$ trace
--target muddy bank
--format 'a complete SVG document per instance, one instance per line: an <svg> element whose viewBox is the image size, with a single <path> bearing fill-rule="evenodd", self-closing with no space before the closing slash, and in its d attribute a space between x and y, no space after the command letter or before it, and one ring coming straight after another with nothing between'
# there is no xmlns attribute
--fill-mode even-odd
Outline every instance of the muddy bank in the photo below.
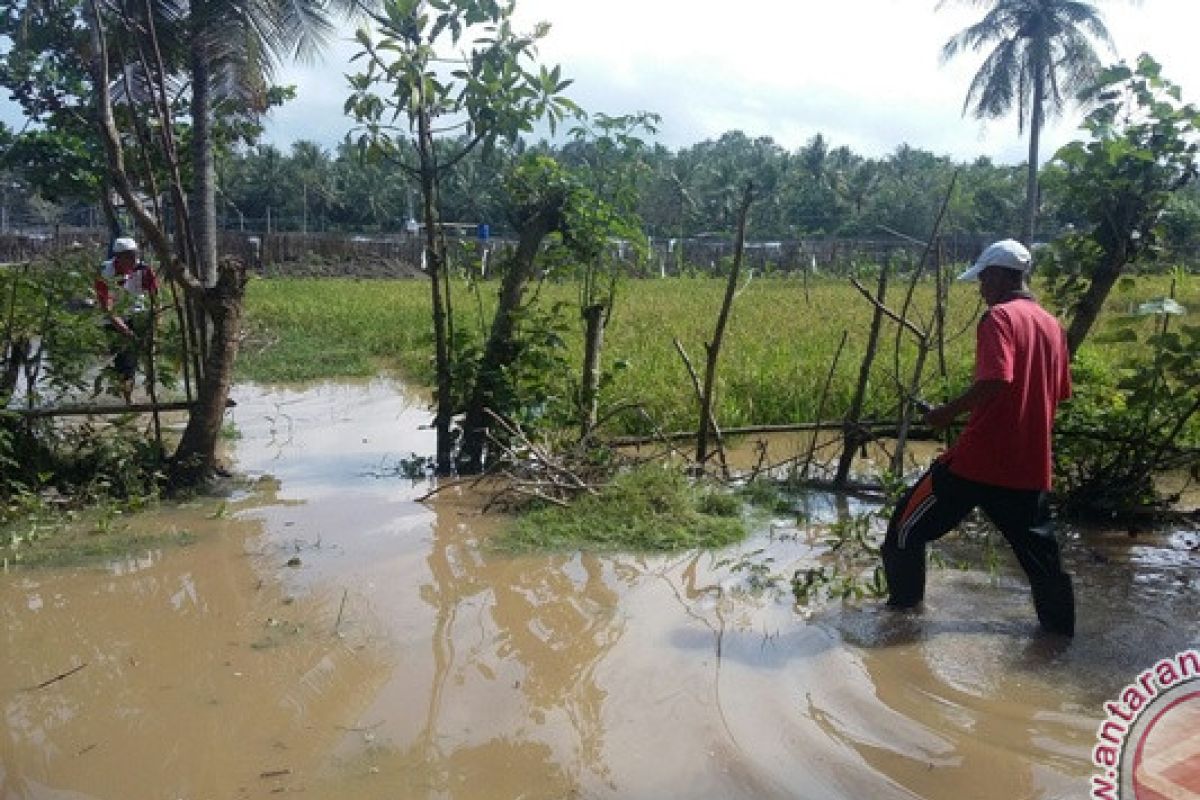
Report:
<svg viewBox="0 0 1200 800"><path fill-rule="evenodd" d="M492 552L486 542L498 520L479 516L471 499L447 492L430 506L416 503L426 484L400 477L402 458L433 449L423 401L391 382L295 391L239 387L231 455L255 483L227 497L142 515L129 524L193 530L198 543L86 569L10 572L0 577L0 612L4 618L0 695L7 730L0 742L0 798L308 797L313 798L987 798L1084 796L1100 706L1141 669L1200 640L1197 534L1186 529L1130 538L1123 532L1072 531L1066 547L1079 590L1079 637L1069 645L1037 635L1025 585L1005 559L995 574L953 570L933 572L928 608L922 616L890 615L868 605L796 610L786 593L759 593L721 561L741 553L766 558L781 575L818 557L824 521L839 513L839 504L813 499L805 526L778 519L731 552L652 557L567 554L516 557ZM79 670L38 690L35 686L82 664Z"/></svg>

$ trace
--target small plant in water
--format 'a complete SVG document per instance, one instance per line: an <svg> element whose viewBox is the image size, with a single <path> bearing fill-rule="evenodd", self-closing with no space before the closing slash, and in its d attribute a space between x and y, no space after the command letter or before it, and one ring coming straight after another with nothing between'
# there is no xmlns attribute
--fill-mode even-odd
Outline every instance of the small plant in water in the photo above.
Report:
<svg viewBox="0 0 1200 800"><path fill-rule="evenodd" d="M880 535L876 529L875 520L882 516L884 509L856 514L840 519L830 526L823 540L827 549L819 565L795 570L791 580L793 595L798 603L804 604L823 598L845 600L884 596L887 590L879 555Z"/></svg>
<svg viewBox="0 0 1200 800"><path fill-rule="evenodd" d="M764 556L765 550L761 548L741 554L736 558L722 558L715 563L716 568L729 568L730 572L745 576L746 590L755 594L759 594L777 589L784 581L783 576L773 571L775 559L769 556Z"/></svg>

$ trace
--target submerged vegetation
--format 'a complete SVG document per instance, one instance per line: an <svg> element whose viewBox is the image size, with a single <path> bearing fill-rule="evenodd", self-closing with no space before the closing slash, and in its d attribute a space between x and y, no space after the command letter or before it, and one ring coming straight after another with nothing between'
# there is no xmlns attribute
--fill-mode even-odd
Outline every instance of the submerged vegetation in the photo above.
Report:
<svg viewBox="0 0 1200 800"><path fill-rule="evenodd" d="M741 501L722 487L691 481L676 468L658 465L646 465L617 475L610 483L593 494L585 494L568 507L550 505L529 512L514 521L496 541L497 548L514 551L578 549L604 551L667 552L685 549L719 548L741 540L746 534Z"/></svg>
<svg viewBox="0 0 1200 800"><path fill-rule="evenodd" d="M568 508L549 506L529 512L516 520L497 543L499 547L512 550L579 549L591 550L666 551L695 548L719 548L744 538L746 530L741 517L741 503L722 488L691 482L676 469L662 466L645 466L618 475L596 494L583 496Z"/></svg>

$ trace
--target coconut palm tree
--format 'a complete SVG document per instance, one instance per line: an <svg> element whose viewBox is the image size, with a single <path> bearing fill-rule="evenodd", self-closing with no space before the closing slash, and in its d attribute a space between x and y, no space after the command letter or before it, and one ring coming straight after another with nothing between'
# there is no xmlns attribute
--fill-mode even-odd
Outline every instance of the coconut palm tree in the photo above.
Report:
<svg viewBox="0 0 1200 800"><path fill-rule="evenodd" d="M226 100L236 101L241 108L260 112L266 110L266 89L276 67L289 58L307 59L316 55L334 31L334 15L356 16L375 4L367 0L164 0L159 7L169 15L186 21L192 90L192 129L191 149L193 173L191 217L196 246L197 271L206 286L216 281L216 219L213 123L214 108Z"/></svg>
<svg viewBox="0 0 1200 800"><path fill-rule="evenodd" d="M1021 237L1027 244L1032 237L1038 197L1037 182L1039 138L1046 118L1063 110L1066 100L1093 83L1101 65L1091 42L1095 39L1112 49L1112 40L1095 4L1081 0L958 0L972 4L991 6L982 19L948 40L942 50L942 61L947 61L967 50L975 51L991 48L970 84L962 112L972 111L977 118L996 118L1008 114L1016 105L1019 131L1029 128L1029 141L1025 211ZM951 0L943 0L938 9Z"/></svg>

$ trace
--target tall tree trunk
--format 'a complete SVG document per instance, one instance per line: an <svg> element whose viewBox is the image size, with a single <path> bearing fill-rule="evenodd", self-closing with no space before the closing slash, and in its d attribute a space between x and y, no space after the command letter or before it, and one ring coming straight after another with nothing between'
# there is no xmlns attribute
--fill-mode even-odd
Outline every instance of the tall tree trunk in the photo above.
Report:
<svg viewBox="0 0 1200 800"><path fill-rule="evenodd" d="M211 72L205 32L194 32L190 53L193 90L191 114L193 127L191 145L193 172L189 215L197 252L197 275L205 287L213 287L217 280L217 256L215 194L215 172L213 154L211 99Z"/></svg>
<svg viewBox="0 0 1200 800"><path fill-rule="evenodd" d="M1127 259L1123 246L1116 252L1106 254L1104 259L1092 274L1088 288L1075 307L1067 333L1069 353L1072 359L1088 334L1099 315L1105 300L1122 273Z"/></svg>
<svg viewBox="0 0 1200 800"><path fill-rule="evenodd" d="M1036 220L1039 198L1038 183L1038 164L1040 137L1044 119L1043 109L1044 101L1044 83L1040 75L1035 75L1034 82L1033 103L1028 154L1026 194L1021 240L1027 246L1031 246Z"/></svg>
<svg viewBox="0 0 1200 800"><path fill-rule="evenodd" d="M186 485L209 478L217 468L216 449L233 380L233 368L237 353L246 277L244 265L239 261L228 258L221 263L217 284L205 290L202 304L212 326L212 335L202 378L199 385L198 398L171 462L170 477L173 485Z"/></svg>
<svg viewBox="0 0 1200 800"><path fill-rule="evenodd" d="M418 116L418 150L422 191L426 266L430 282L432 317L434 331L436 382L436 405L434 425L436 432L436 471L443 476L453 471L453 441L450 428L453 416L452 371L445 292L448 286L443 280L442 274L446 267L445 260L444 239L439 233L440 221L439 175L435 155L431 121L422 99Z"/></svg>
<svg viewBox="0 0 1200 800"><path fill-rule="evenodd" d="M489 427L486 408L503 414L507 409L495 408L495 402L503 385L505 369L515 361L517 353L515 334L516 315L522 303L525 287L536 271L536 256L545 237L560 225L559 209L547 209L531 216L519 232L518 246L511 263L502 280L498 304L476 377L463 426L463 444L459 459L460 472L479 472L483 467L483 453Z"/></svg>
<svg viewBox="0 0 1200 800"><path fill-rule="evenodd" d="M606 306L602 303L595 303L584 308L582 314L585 324L585 348L579 404L580 408L581 438L585 439L590 436L597 420L599 386L601 377L600 358L603 345L605 314Z"/></svg>

